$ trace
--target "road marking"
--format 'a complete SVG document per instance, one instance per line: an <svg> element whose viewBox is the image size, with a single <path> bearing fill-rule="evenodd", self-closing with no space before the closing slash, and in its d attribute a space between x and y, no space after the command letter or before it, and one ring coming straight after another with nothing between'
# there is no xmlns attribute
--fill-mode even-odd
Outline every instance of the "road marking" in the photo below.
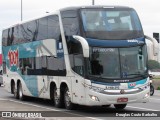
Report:
<svg viewBox="0 0 160 120"><path fill-rule="evenodd" d="M151 99L156 100L160 100L160 99L150 98Z"/></svg>
<svg viewBox="0 0 160 120"><path fill-rule="evenodd" d="M158 110L151 109L138 107L131 106L126 106L126 107L139 109L143 110L154 111L160 111Z"/></svg>
<svg viewBox="0 0 160 120"><path fill-rule="evenodd" d="M7 99L0 98L0 100L5 100Z"/></svg>
<svg viewBox="0 0 160 120"><path fill-rule="evenodd" d="M74 113L69 113L62 110L54 109L46 107L40 106L41 105L36 105L29 103L25 103L20 101L14 100L12 100L0 98L0 100L7 100L13 102L20 103L21 104L28 105L41 108L46 109L53 111L61 111L61 112L69 114L74 115L81 117L83 117L95 120L104 120L102 119L91 117L89 117L82 115ZM65 111L69 111L71 110L67 110Z"/></svg>

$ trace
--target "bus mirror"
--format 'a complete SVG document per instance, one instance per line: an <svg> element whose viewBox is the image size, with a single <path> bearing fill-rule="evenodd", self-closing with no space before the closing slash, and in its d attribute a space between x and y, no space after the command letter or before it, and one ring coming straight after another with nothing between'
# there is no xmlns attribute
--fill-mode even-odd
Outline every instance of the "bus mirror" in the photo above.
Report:
<svg viewBox="0 0 160 120"><path fill-rule="evenodd" d="M87 58L89 58L89 46L87 41L85 41L87 40L83 38L83 37L75 35L73 35L73 38L81 43L83 52L83 56Z"/></svg>
<svg viewBox="0 0 160 120"><path fill-rule="evenodd" d="M55 43L57 43L55 39L45 39L47 40L42 40L42 44L38 47L37 51L37 55L40 56L52 56L57 57L57 44Z"/></svg>
<svg viewBox="0 0 160 120"><path fill-rule="evenodd" d="M159 45L156 39L148 36L146 35L145 34L145 38L149 40L153 43L153 54L154 56L158 56L159 49Z"/></svg>

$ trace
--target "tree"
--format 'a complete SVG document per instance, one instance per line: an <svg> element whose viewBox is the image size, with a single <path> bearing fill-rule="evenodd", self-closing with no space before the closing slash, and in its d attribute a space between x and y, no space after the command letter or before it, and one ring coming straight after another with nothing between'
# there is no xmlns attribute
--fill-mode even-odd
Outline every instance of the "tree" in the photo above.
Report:
<svg viewBox="0 0 160 120"><path fill-rule="evenodd" d="M160 63L154 60L149 60L148 63L148 68L151 70L156 69L160 69Z"/></svg>

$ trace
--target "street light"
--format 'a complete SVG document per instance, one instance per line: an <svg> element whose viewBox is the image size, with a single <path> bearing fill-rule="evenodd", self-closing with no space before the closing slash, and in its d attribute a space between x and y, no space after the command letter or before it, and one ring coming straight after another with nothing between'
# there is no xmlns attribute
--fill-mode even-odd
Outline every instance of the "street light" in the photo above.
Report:
<svg viewBox="0 0 160 120"><path fill-rule="evenodd" d="M92 0L92 5L96 4L95 3L94 0Z"/></svg>
<svg viewBox="0 0 160 120"><path fill-rule="evenodd" d="M21 22L23 19L22 8L22 0L21 1Z"/></svg>

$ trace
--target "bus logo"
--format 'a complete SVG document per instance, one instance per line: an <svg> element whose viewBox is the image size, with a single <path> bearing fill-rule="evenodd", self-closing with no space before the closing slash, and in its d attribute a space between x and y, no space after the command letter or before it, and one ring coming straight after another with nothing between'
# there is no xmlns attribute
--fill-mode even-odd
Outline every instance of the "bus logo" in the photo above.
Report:
<svg viewBox="0 0 160 120"><path fill-rule="evenodd" d="M18 66L18 64L19 54L18 49L16 50L9 50L8 54L9 62L10 66Z"/></svg>
<svg viewBox="0 0 160 120"><path fill-rule="evenodd" d="M130 83L129 86L132 87L136 86L136 83Z"/></svg>

